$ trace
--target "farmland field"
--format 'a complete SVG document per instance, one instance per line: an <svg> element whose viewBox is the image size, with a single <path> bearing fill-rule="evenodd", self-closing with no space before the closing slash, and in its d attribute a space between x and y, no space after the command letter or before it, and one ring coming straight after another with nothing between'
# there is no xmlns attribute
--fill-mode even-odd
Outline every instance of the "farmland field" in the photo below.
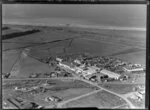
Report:
<svg viewBox="0 0 150 110"><path fill-rule="evenodd" d="M61 80L47 80L48 85L45 87L48 88L48 89L49 90L44 93L42 93L42 92L36 95L33 95L29 93L31 92L24 93L24 94L18 91L19 92L15 92L14 89L14 88L18 86L21 87L30 87L42 85L46 80L42 79L41 80L34 81L36 80L31 80L30 82L26 80L22 80L14 81L16 80L10 81L4 81L3 86L5 89L3 90L3 94L6 95L2 98L6 99L12 96L18 96L26 99L32 101L36 101L34 102L38 103L43 106L47 106L51 103L47 102L45 102L45 98L49 96L54 96L61 97L64 101L87 93L90 92L96 88L96 87L90 85L84 82L77 80L65 80L67 81ZM11 87L12 88L8 87L11 82ZM23 95L18 95L21 94Z"/></svg>
<svg viewBox="0 0 150 110"><path fill-rule="evenodd" d="M125 94L131 92L133 92L134 87L138 86L138 84L105 84L101 85L101 86L107 89L115 92L121 94Z"/></svg>
<svg viewBox="0 0 150 110"><path fill-rule="evenodd" d="M58 54L71 53L88 52L93 54L102 56L113 55L126 61L128 61L132 63L140 63L145 64L145 55L146 41L145 32L132 31L128 31L114 30L115 31L109 30L105 30L84 28L70 27L52 27L32 26L24 25L26 26L20 25L11 25L11 27L20 27L24 29L30 28L29 29L35 28L33 29L38 29L42 32L40 32L25 36L11 39L4 40L3 46L3 50L13 49L22 47L27 48L30 50L31 55L35 56L36 57L42 57L43 52L43 56L47 56L51 54ZM40 45L34 43L42 43L44 42L50 42ZM68 39L73 38L72 42ZM54 42L58 40L62 40L63 41ZM28 47L25 46L31 45ZM11 30L10 28L8 31ZM69 40L64 40L67 39ZM33 46L36 45L38 46Z"/></svg>
<svg viewBox="0 0 150 110"><path fill-rule="evenodd" d="M49 66L49 65L39 61L39 59L46 58L50 56L56 56L70 54L84 53L88 53L93 55L104 56L110 56L117 57L125 61L133 63L139 63L145 65L145 55L146 41L145 32L141 31L128 31L100 29L92 29L86 28L74 27L60 26L62 27L54 26L42 26L20 25L5 25L11 28L3 31L10 33L16 30L20 32L21 31L37 29L41 31L36 33L4 40L2 42L3 56L3 60L2 67L4 73L10 72L11 74L10 78L16 78L18 81L12 81L10 80L8 85L3 85L4 89L3 93L6 99L12 96L18 96L37 103L43 106L48 106L53 105L53 103L45 101L45 98L51 96L56 96L61 98L65 101L75 98L94 91L95 90L99 89L99 88L86 83L79 80L70 81L70 80L63 81L58 78L60 80L47 80L47 84L44 88L42 84L46 82L46 79L36 80L25 81L29 84L25 84L23 80L24 78L28 78L32 73L49 73L54 71L54 67ZM67 103L62 107L91 107L108 108L115 107L126 108L126 102L122 99L115 95L102 90L88 96L83 97L79 99ZM105 84L103 85L99 85L105 88L109 91L109 90L118 94L124 94L132 91L136 84ZM41 86L45 89L38 89L35 93L35 91L27 93L19 92L15 92L13 88L19 86L30 88L34 86ZM135 83L139 81L144 84L145 76L141 76L131 75L131 79L134 79ZM4 84L8 81L4 81L3 84ZM43 93L42 90L47 91ZM19 78L23 79L19 81ZM133 80L129 80L130 83Z"/></svg>
<svg viewBox="0 0 150 110"><path fill-rule="evenodd" d="M24 55L24 54L23 52L20 58L15 64L12 69L11 74L12 77L16 77L18 78L25 77L29 77L30 74L35 73L49 73L55 69L53 68L52 68L46 64L43 63L39 61L28 56Z"/></svg>
<svg viewBox="0 0 150 110"><path fill-rule="evenodd" d="M86 97L84 97L80 99L70 102L63 106L63 107L67 108L65 107L92 107L105 108L109 108L113 107L117 105L120 105L125 103L125 101L119 98L119 97L105 91L101 91L97 93L96 94L90 95Z"/></svg>
<svg viewBox="0 0 150 110"><path fill-rule="evenodd" d="M20 51L12 50L10 51L9 51L2 53L2 72L5 73L9 73L11 70L14 64L14 62L15 64L18 59L20 55Z"/></svg>

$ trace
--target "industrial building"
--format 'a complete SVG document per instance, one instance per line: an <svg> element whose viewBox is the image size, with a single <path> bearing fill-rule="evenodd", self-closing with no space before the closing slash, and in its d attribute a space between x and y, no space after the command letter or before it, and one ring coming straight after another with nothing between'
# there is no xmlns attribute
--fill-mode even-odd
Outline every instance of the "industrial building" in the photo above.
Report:
<svg viewBox="0 0 150 110"><path fill-rule="evenodd" d="M124 67L124 69L123 67L124 71L129 72L141 72L145 70L143 67L134 68L128 67Z"/></svg>
<svg viewBox="0 0 150 110"><path fill-rule="evenodd" d="M108 75L108 77L116 79L119 79L121 75L118 74L107 70L105 69L101 70L101 73L107 75Z"/></svg>

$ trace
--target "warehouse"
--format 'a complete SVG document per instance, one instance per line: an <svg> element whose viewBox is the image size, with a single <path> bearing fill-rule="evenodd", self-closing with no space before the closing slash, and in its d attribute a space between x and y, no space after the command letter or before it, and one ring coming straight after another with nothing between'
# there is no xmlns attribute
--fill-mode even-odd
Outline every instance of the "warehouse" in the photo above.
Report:
<svg viewBox="0 0 150 110"><path fill-rule="evenodd" d="M107 75L108 75L108 77L116 79L119 79L120 75L116 73L103 69L102 71L101 69L101 73Z"/></svg>

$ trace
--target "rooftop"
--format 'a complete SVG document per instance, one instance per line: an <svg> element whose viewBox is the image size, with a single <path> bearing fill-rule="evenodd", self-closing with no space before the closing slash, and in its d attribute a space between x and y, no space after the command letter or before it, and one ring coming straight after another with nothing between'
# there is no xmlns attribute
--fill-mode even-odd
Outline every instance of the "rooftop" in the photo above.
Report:
<svg viewBox="0 0 150 110"><path fill-rule="evenodd" d="M120 75L116 73L109 71L105 69L104 69L100 71L102 72L100 73L105 73L105 74L113 76L120 77Z"/></svg>

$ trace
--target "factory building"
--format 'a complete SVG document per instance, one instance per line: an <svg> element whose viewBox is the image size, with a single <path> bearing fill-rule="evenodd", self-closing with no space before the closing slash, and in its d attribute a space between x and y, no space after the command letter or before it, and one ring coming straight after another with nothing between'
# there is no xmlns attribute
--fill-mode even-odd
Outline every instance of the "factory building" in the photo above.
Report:
<svg viewBox="0 0 150 110"><path fill-rule="evenodd" d="M125 70L123 71L130 72L141 72L145 70L145 69L141 67L137 68L133 68L126 67L122 68Z"/></svg>
<svg viewBox="0 0 150 110"><path fill-rule="evenodd" d="M116 79L120 79L119 78L121 75L118 74L104 69L100 71L102 72L100 73L107 75L108 75L108 77Z"/></svg>

